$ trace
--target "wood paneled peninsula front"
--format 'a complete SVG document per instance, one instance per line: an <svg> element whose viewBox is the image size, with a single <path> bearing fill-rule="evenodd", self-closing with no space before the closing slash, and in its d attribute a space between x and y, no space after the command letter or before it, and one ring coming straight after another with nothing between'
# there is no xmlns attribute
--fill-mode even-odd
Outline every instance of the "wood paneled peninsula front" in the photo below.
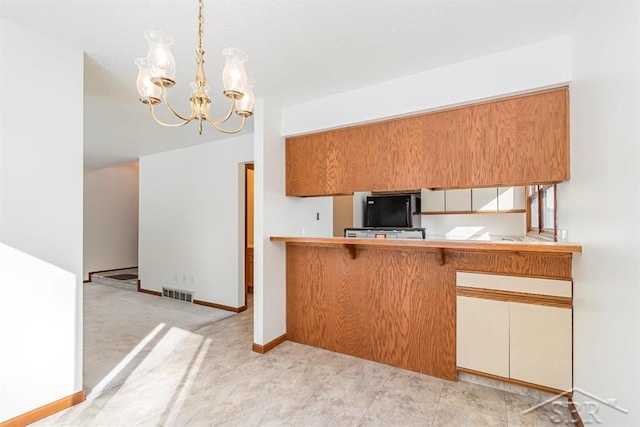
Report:
<svg viewBox="0 0 640 427"><path fill-rule="evenodd" d="M293 341L395 366L450 380L457 379L456 340L456 299L462 288L456 284L459 271L571 281L572 255L582 251L582 246L574 244L490 241L412 240L290 237L274 237L270 241L286 243L286 339ZM525 293L494 290L490 294L507 302L512 298L552 306L570 306L571 296L545 297ZM482 289L474 289L477 294L482 298Z"/></svg>

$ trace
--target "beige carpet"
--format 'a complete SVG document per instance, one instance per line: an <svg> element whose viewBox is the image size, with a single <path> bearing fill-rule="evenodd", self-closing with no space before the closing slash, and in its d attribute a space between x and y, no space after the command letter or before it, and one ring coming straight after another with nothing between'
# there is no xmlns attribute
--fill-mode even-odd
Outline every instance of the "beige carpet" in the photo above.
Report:
<svg viewBox="0 0 640 427"><path fill-rule="evenodd" d="M84 286L84 354L83 383L85 392L100 392L117 386L159 364L187 339L191 332L212 323L235 314L228 311L180 302L151 295L124 290L105 285L89 283Z"/></svg>

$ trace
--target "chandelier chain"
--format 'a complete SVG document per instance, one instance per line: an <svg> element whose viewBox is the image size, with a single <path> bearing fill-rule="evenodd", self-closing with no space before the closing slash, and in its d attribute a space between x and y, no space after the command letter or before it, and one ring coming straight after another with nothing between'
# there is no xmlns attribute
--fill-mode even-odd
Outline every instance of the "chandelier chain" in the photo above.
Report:
<svg viewBox="0 0 640 427"><path fill-rule="evenodd" d="M198 45L197 52L200 56L204 53L202 47L203 33L204 15L204 0L199 0L199 4L198 27Z"/></svg>

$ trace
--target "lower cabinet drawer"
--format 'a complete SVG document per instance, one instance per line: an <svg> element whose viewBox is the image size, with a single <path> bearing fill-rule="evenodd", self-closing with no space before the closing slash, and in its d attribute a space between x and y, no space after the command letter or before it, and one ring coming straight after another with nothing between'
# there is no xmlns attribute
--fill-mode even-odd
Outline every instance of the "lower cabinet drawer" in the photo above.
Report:
<svg viewBox="0 0 640 427"><path fill-rule="evenodd" d="M458 296L457 301L457 366L508 378L509 376L509 303L505 302Z"/></svg>

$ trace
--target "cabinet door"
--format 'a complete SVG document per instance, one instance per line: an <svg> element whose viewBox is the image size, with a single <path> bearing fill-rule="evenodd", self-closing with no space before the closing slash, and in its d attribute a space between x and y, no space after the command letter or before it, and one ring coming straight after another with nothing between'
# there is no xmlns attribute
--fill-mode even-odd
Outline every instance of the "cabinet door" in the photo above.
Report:
<svg viewBox="0 0 640 427"><path fill-rule="evenodd" d="M498 193L497 188L479 188L477 189L472 189L472 210L475 212L498 212Z"/></svg>
<svg viewBox="0 0 640 427"><path fill-rule="evenodd" d="M498 188L498 210L501 212L507 212L515 210L524 210L526 202L525 195L525 187L520 186L518 187L502 187Z"/></svg>
<svg viewBox="0 0 640 427"><path fill-rule="evenodd" d="M569 179L568 102L568 88L561 88L453 109L358 126L286 138L286 194L290 196L319 196L351 193L357 191L412 190L418 188L466 188L546 182L560 182Z"/></svg>
<svg viewBox="0 0 640 427"><path fill-rule="evenodd" d="M471 212L471 189L463 189L459 190L445 190L445 208L446 212Z"/></svg>
<svg viewBox="0 0 640 427"><path fill-rule="evenodd" d="M285 151L286 161L286 189L287 195L321 195L328 194L327 183L327 171L325 166L330 148L330 139L332 135L312 137L306 136L297 138L287 139Z"/></svg>
<svg viewBox="0 0 640 427"><path fill-rule="evenodd" d="M509 377L509 303L505 302L458 296L457 301L457 366L507 378Z"/></svg>
<svg viewBox="0 0 640 427"><path fill-rule="evenodd" d="M445 211L445 190L435 190L421 189L421 208L422 212L428 212L432 213L439 212L441 213Z"/></svg>
<svg viewBox="0 0 640 427"><path fill-rule="evenodd" d="M572 386L572 314L571 309L519 303L510 303L510 370L511 378L560 390L569 390Z"/></svg>

